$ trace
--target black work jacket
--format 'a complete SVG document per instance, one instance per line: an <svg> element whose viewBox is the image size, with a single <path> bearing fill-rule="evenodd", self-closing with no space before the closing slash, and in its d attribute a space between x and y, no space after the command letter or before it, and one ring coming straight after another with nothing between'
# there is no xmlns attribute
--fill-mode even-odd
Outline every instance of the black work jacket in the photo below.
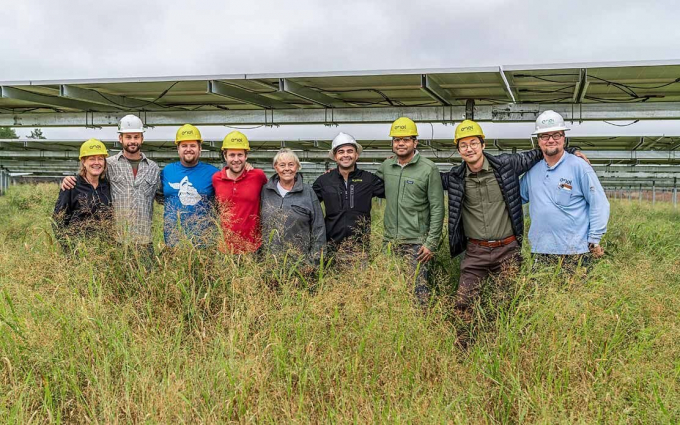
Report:
<svg viewBox="0 0 680 425"><path fill-rule="evenodd" d="M370 172L356 168L348 175L347 186L343 177L337 169L322 175L314 182L313 188L318 197L324 204L326 233L328 241L337 246L349 237L355 237L363 242L367 242L367 235L370 235L372 197L385 197L385 192L383 180Z"/></svg>
<svg viewBox="0 0 680 425"><path fill-rule="evenodd" d="M503 154L495 156L484 153L497 180L509 214L514 235L521 247L524 231L524 219L520 189L519 177L543 159L543 153L539 148L529 151L511 154ZM443 187L448 196L449 215L448 222L449 244L451 256L455 257L465 251L467 244L467 239L463 225L462 218L463 201L465 196L465 176L469 169L464 161L461 165L454 167L447 173L441 173ZM570 153L576 152L577 148L565 148Z"/></svg>
<svg viewBox="0 0 680 425"><path fill-rule="evenodd" d="M55 224L55 234L62 246L66 235L73 235L82 233L109 229L109 221L112 217L110 186L106 179L100 180L96 190L83 176L77 176L75 188L67 190L61 190L56 203L53 216Z"/></svg>

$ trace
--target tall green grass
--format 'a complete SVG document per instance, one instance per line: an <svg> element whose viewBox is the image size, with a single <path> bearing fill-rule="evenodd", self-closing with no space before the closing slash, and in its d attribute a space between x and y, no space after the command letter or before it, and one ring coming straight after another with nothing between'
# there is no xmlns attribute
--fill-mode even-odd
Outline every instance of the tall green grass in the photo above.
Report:
<svg viewBox="0 0 680 425"><path fill-rule="evenodd" d="M93 241L80 242L74 255L64 256L52 237L49 218L57 192L55 186L12 187L0 201L0 423L148 422L157 423L287 422L630 423L678 423L680 400L680 216L669 207L624 202L612 204L612 218L605 242L607 254L588 275L551 268L532 268L528 260L519 273L509 279L490 282L471 323L459 320L451 305L459 268L443 244L433 271L436 296L430 309L424 312L412 298L411 282L399 260L378 251L382 214L376 210L374 221L376 253L370 263L351 265L348 272L327 267L321 276L302 273L293 263L279 263L186 248L160 254L149 270L133 256ZM156 217L156 239L160 242L160 220Z"/></svg>

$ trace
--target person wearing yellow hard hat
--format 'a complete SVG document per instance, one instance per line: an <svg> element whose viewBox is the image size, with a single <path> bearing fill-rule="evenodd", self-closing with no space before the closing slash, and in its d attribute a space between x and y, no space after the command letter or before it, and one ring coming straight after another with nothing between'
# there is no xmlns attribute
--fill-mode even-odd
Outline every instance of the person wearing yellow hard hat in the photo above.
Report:
<svg viewBox="0 0 680 425"><path fill-rule="evenodd" d="M220 220L224 235L226 250L232 253L253 253L261 246L260 217L260 191L267 181L267 177L261 169L254 169L248 165L247 160L250 149L249 139L241 131L232 131L224 137L221 150L226 166L213 174L212 181L220 214Z"/></svg>
<svg viewBox="0 0 680 425"><path fill-rule="evenodd" d="M444 213L444 197L439 172L437 166L418 152L417 125L408 117L401 117L392 123L389 135L392 139L392 151L396 154L382 163L375 175L384 180L386 203L384 218L384 241L392 245L394 250L407 258L414 272L417 271L415 293L420 304L428 304L431 293L427 284L428 274L428 262L433 258L441 238Z"/></svg>
<svg viewBox="0 0 680 425"><path fill-rule="evenodd" d="M104 144L96 139L89 139L81 145L79 156L80 166L75 185L72 189L61 190L56 203L53 215L55 227L55 235L58 241L66 250L68 245L67 241L69 237L86 233L90 234L94 231L100 232L109 226L107 222L111 217L111 196L109 183L105 176L108 152Z"/></svg>
<svg viewBox="0 0 680 425"><path fill-rule="evenodd" d="M158 202L164 204L164 234L165 242L168 247L176 247L182 239L189 241L192 245L202 247L210 244L214 235L211 212L215 192L212 183L212 175L218 171L217 167L200 161L203 140L200 130L191 124L185 124L177 130L175 139L179 160L164 167L160 177L161 183L156 198Z"/></svg>
<svg viewBox="0 0 680 425"><path fill-rule="evenodd" d="M543 155L539 149L513 154L489 155L485 150L485 135L479 123L471 120L464 120L455 128L454 143L463 160L461 166L454 166L448 173L442 173L442 185L448 195L449 209L448 228L450 253L453 258L465 252L465 256L461 263L461 272L455 305L467 318L471 318L471 309L481 290L481 283L489 275L516 268L521 261L520 253L524 226L519 177L542 159Z"/></svg>

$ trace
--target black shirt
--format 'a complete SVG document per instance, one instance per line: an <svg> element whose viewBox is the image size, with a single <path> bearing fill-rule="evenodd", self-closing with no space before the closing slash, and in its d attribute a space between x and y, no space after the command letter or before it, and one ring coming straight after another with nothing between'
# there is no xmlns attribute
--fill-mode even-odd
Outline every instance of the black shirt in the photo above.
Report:
<svg viewBox="0 0 680 425"><path fill-rule="evenodd" d="M110 188L108 181L104 179L100 181L96 189L82 176L77 176L74 189L60 191L55 207L53 216L55 223L55 235L63 246L66 235L72 235L101 230L108 230L109 226L108 222L112 216Z"/></svg>
<svg viewBox="0 0 680 425"><path fill-rule="evenodd" d="M385 193L383 180L369 172L356 168L349 174L347 183L337 169L320 176L313 184L313 188L319 199L324 203L326 216L325 220L327 240L335 245L341 244L346 238L353 237L359 239L364 243L368 242L368 235L370 235L372 197L385 197Z"/></svg>

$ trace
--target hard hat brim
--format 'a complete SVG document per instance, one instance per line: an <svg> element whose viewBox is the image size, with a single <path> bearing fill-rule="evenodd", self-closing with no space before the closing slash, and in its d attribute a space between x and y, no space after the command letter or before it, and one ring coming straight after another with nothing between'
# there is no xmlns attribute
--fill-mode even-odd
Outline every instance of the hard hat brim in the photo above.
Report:
<svg viewBox="0 0 680 425"><path fill-rule="evenodd" d="M144 133L145 131L144 129L140 130L136 129L128 129L124 130L118 130L119 135L120 134L129 133Z"/></svg>
<svg viewBox="0 0 680 425"><path fill-rule="evenodd" d="M329 157L330 159L335 160L335 151L341 147L343 146L350 145L355 146L359 155L362 155L361 154L363 150L362 146L358 143L354 142L355 143L349 142L340 145L334 148L329 151Z"/></svg>
<svg viewBox="0 0 680 425"><path fill-rule="evenodd" d="M557 126L555 127L551 127L538 130L532 133L532 135L536 135L549 132L560 131L569 131L570 129L564 126Z"/></svg>

